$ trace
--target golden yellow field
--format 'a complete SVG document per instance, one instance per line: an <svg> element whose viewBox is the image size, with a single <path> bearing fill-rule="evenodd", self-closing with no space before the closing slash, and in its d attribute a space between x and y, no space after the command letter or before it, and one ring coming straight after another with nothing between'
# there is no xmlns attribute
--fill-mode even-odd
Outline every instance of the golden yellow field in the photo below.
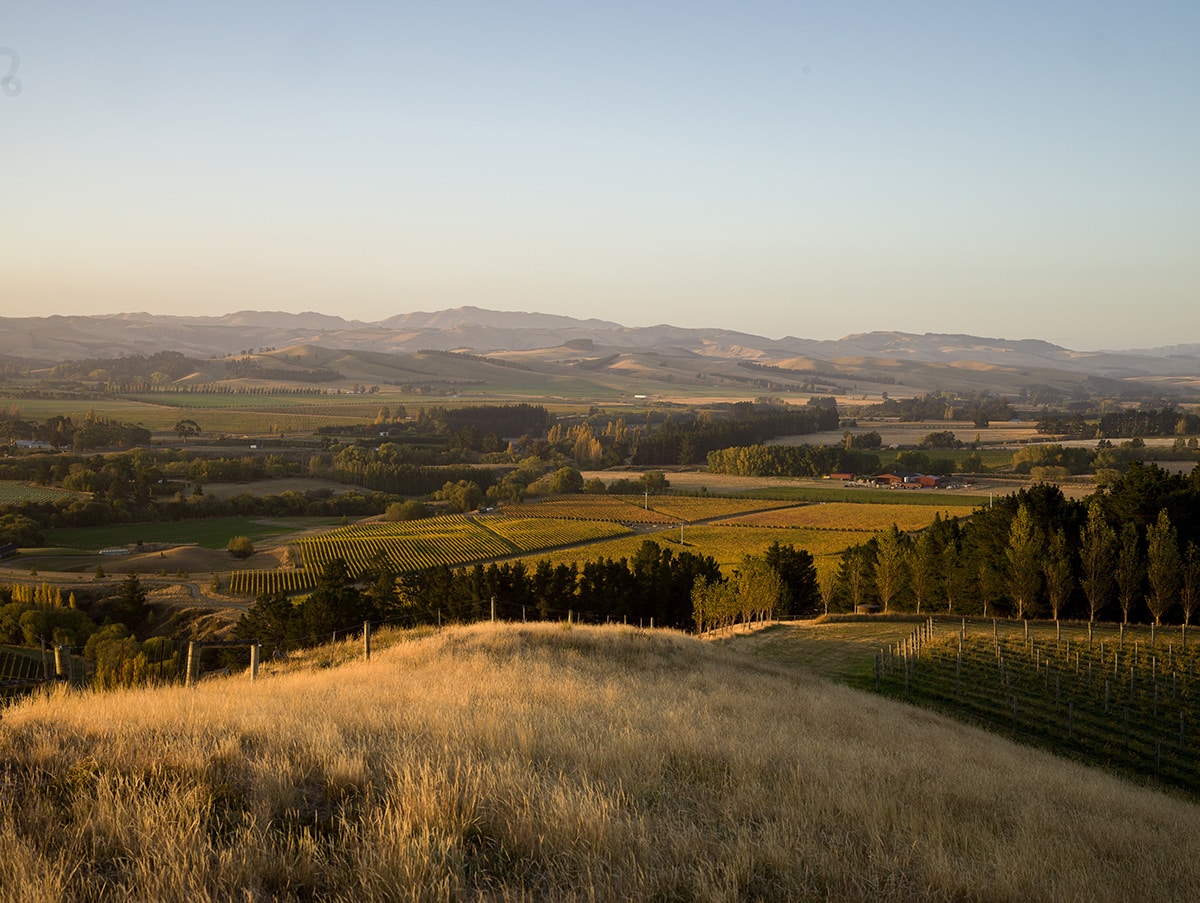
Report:
<svg viewBox="0 0 1200 903"><path fill-rule="evenodd" d="M802 506L785 508L728 518L721 522L725 524L785 528L806 528L877 533L889 529L894 523L901 531L914 531L923 529L933 522L935 513L940 513L943 519L963 516L970 511L961 507L942 508L929 505L910 505L828 502Z"/></svg>
<svg viewBox="0 0 1200 903"><path fill-rule="evenodd" d="M809 551L816 558L839 555L847 546L864 541L865 537L860 532L802 528L788 529L780 528L699 525L686 527L682 530L684 545L680 544L680 528L675 527L587 545L583 547L548 553L539 553L524 559L528 564L544 558L555 564L578 562L600 558L630 558L645 540L650 539L677 552L684 551L713 557L721 567L727 569L738 564L744 554L759 554L775 541Z"/></svg>
<svg viewBox="0 0 1200 903"><path fill-rule="evenodd" d="M65 690L17 704L0 721L0 900L501 900L903 901L998 900L1172 901L1193 899L1200 884L1200 807L907 706L671 632L542 624L459 628L424 636L397 636L369 662L268 673L255 684L242 675L179 688L94 694Z"/></svg>
<svg viewBox="0 0 1200 903"><path fill-rule="evenodd" d="M688 522L703 520L787 506L794 503L756 499L710 497L698 496L653 496L648 499L650 508L671 518Z"/></svg>
<svg viewBox="0 0 1200 903"><path fill-rule="evenodd" d="M518 505L506 505L503 509L504 513L516 517L537 517L574 518L590 520L610 520L623 523L663 524L672 522L672 518L653 509L644 507L640 500L635 504L632 499L616 496L590 495L580 494L554 497Z"/></svg>

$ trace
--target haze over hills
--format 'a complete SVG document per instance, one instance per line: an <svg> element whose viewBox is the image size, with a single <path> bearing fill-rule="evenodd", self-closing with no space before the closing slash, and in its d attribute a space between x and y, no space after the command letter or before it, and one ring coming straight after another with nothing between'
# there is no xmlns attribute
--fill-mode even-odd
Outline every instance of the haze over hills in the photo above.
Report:
<svg viewBox="0 0 1200 903"><path fill-rule="evenodd" d="M667 325L631 328L607 320L463 307L443 311L403 313L378 322L363 322L315 312L241 311L220 316L164 316L138 312L107 315L0 318L0 355L47 364L171 350L202 359L274 350L279 356L328 358L314 349L338 352L336 369L348 379L377 379L391 367L420 376L430 368L389 357L426 351L466 353L557 377L612 373L674 386L734 384L789 387L874 383L914 391L946 389L1010 392L1042 386L1066 393L1155 395L1186 398L1200 394L1200 342L1153 349L1080 352L1035 339L1001 339L952 334L916 334L880 331L852 334L838 340L813 340L790 336L773 339L725 328L684 328ZM444 361L437 374L446 377Z"/></svg>

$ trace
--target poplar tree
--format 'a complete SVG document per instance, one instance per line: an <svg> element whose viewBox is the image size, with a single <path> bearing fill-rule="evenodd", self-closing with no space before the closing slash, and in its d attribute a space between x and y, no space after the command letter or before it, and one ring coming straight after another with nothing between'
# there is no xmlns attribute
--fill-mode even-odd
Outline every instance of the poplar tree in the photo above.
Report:
<svg viewBox="0 0 1200 903"><path fill-rule="evenodd" d="M906 558L909 577L909 586L914 597L916 613L920 614L922 605L932 594L937 575L937 556L931 534L928 530L922 530L910 545Z"/></svg>
<svg viewBox="0 0 1200 903"><path fill-rule="evenodd" d="M1117 589L1117 594L1123 617L1123 622L1128 624L1131 608L1140 591L1143 580L1144 570L1139 547L1139 539L1136 525L1131 521L1125 521L1122 525L1119 541L1119 547L1114 575Z"/></svg>
<svg viewBox="0 0 1200 903"><path fill-rule="evenodd" d="M1082 532L1080 549L1081 577L1080 582L1089 605L1089 620L1094 621L1099 613L1111 600L1114 588L1113 573L1113 561L1116 550L1117 539L1115 531L1109 526L1098 503L1094 499L1088 506L1087 522Z"/></svg>
<svg viewBox="0 0 1200 903"><path fill-rule="evenodd" d="M1176 533L1165 508L1159 510L1157 521L1147 528L1147 574L1151 590L1147 597L1147 603L1156 625L1160 625L1162 617L1174 603L1179 593L1181 564Z"/></svg>
<svg viewBox="0 0 1200 903"><path fill-rule="evenodd" d="M877 539L877 546L875 560L875 584L882 606L883 612L888 612L891 602L900 591L903 576L904 558L903 537L894 522L890 529L881 534Z"/></svg>
<svg viewBox="0 0 1200 903"><path fill-rule="evenodd" d="M1047 592L1054 620L1058 620L1061 612L1070 598L1073 582L1073 570L1070 552L1063 529L1056 529L1051 534L1043 567L1046 583Z"/></svg>
<svg viewBox="0 0 1200 903"><path fill-rule="evenodd" d="M1190 621L1200 600L1200 555L1194 542L1189 541L1185 552L1182 576L1182 589L1180 598L1185 628L1190 625Z"/></svg>
<svg viewBox="0 0 1200 903"><path fill-rule="evenodd" d="M1042 577L1041 556L1042 538L1027 505L1021 504L1012 523L1006 555L1008 567L1007 580L1008 589L1017 607L1017 618L1024 618L1027 610L1032 612L1041 584Z"/></svg>

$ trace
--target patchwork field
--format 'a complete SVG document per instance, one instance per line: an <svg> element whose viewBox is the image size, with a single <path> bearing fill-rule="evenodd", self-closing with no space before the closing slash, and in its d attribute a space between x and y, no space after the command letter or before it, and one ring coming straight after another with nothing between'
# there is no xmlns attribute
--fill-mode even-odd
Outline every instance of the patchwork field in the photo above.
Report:
<svg viewBox="0 0 1200 903"><path fill-rule="evenodd" d="M815 529L877 533L889 529L894 523L901 531L914 531L923 529L933 522L935 515L940 514L943 519L962 515L962 508L940 508L928 505L899 505L831 502L797 507L789 507L728 518L720 522L725 525L786 528L802 527Z"/></svg>
<svg viewBox="0 0 1200 903"><path fill-rule="evenodd" d="M86 494L66 490L39 486L35 484L17 481L0 480L0 505L19 504L28 502L39 503L53 502L64 497L81 498Z"/></svg>
<svg viewBox="0 0 1200 903"><path fill-rule="evenodd" d="M300 568L234 570L229 583L231 593L248 595L310 588L329 562L340 557L354 578L374 570L382 558L399 574L441 565L453 567L555 547L573 545L631 533L628 527L613 522L548 518L471 517L454 515L400 523L363 523L300 539L293 545L300 557Z"/></svg>

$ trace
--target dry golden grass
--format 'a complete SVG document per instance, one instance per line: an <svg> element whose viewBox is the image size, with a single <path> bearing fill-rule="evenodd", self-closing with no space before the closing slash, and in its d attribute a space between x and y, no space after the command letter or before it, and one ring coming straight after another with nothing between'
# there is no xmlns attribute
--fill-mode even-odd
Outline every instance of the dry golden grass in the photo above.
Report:
<svg viewBox="0 0 1200 903"><path fill-rule="evenodd" d="M719 522L723 524L786 528L808 527L818 529L878 532L889 529L894 523L902 531L922 530L933 522L936 513L946 519L969 513L969 509L918 505L828 502L819 504L783 508L738 516L732 516Z"/></svg>
<svg viewBox="0 0 1200 903"><path fill-rule="evenodd" d="M544 625L459 628L398 643L365 664L205 682L198 687L94 695L62 692L5 710L0 734L0 900L402 899L407 900L1166 900L1194 898L1200 886L1200 808L892 702L808 678L676 633Z"/></svg>

